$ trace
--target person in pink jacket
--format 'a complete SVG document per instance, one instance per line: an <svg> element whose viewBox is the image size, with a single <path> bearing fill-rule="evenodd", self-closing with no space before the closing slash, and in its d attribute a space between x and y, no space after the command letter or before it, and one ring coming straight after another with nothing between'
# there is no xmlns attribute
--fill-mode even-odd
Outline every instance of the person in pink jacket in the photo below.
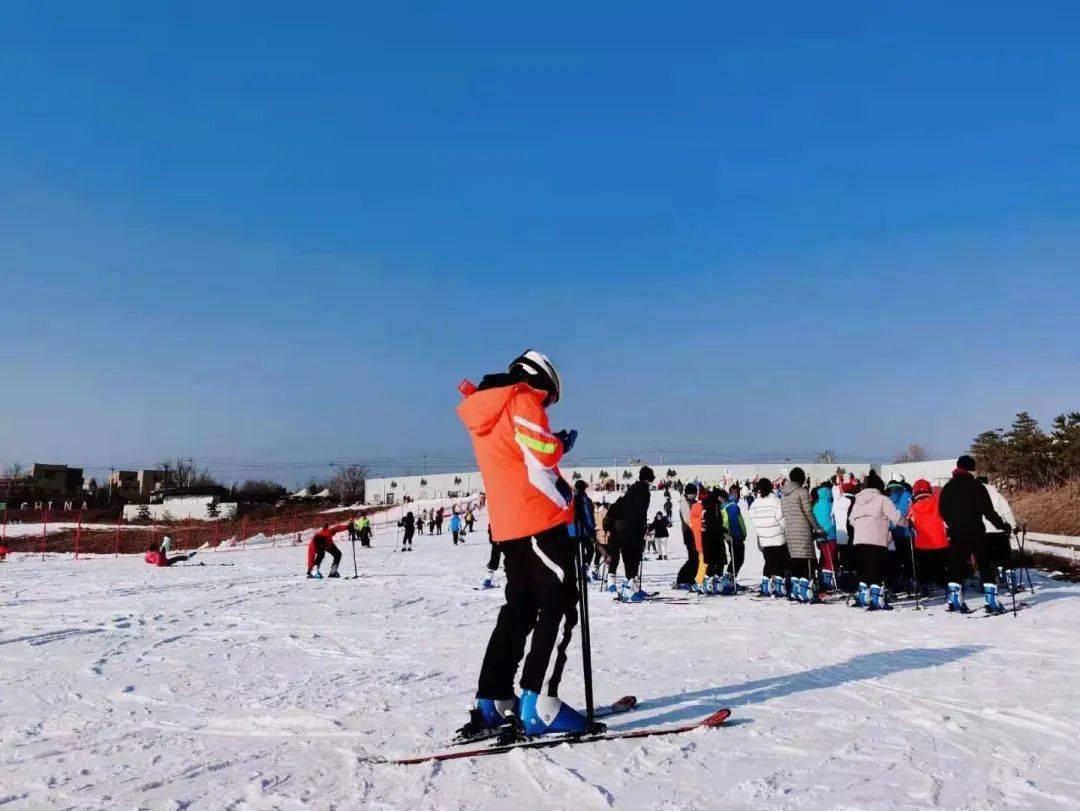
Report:
<svg viewBox="0 0 1080 811"><path fill-rule="evenodd" d="M898 509L884 493L885 485L877 473L871 470L864 480L862 489L856 496L848 518L854 530L857 567L860 580L869 585L882 585L891 535L890 524L900 524L901 518Z"/></svg>

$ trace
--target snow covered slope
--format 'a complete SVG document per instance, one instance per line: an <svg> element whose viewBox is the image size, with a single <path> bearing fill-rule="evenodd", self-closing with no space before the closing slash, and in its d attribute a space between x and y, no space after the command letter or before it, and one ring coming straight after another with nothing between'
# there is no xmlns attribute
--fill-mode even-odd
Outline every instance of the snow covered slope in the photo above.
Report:
<svg viewBox="0 0 1080 811"><path fill-rule="evenodd" d="M360 580L306 581L302 546L202 553L202 563L158 570L133 557L74 560L17 556L0 565L0 808L435 808L746 808L807 806L859 808L985 807L1074 808L1080 798L1077 739L1080 734L1080 587L1047 581L1019 617L967 618L946 614L938 601L925 611L863 612L838 605L806 606L748 598L696 598L666 591L682 555L677 536L671 540L675 561L645 563L646 581L665 601L628 607L591 593L597 701L636 692L641 707L611 724L619 730L694 719L724 705L735 710L730 727L675 737L557 748L447 764L400 767L365 764L367 756L416 754L440 749L466 717L484 645L502 599L499 591L477 591L489 550L482 530L456 549L448 537L418 536L414 553L396 552L393 532L376 537L374 550L357 550ZM578 644L562 689L567 700L582 701ZM761 563L754 552L741 580L752 583ZM351 551L346 544L343 572L352 573Z"/></svg>

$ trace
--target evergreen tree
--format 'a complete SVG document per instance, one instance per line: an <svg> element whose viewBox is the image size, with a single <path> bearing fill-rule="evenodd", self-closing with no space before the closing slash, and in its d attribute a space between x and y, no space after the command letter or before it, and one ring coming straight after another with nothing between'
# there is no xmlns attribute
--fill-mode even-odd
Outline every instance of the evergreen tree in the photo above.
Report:
<svg viewBox="0 0 1080 811"><path fill-rule="evenodd" d="M1060 415L1053 422L1051 436L1053 462L1056 474L1064 478L1068 478L1080 476L1080 412L1072 412Z"/></svg>
<svg viewBox="0 0 1080 811"><path fill-rule="evenodd" d="M969 452L976 459L979 470L987 474L1002 474L1005 469L1005 460L1007 448L1002 428L981 432L973 441Z"/></svg>
<svg viewBox="0 0 1080 811"><path fill-rule="evenodd" d="M1041 428L1036 420L1027 412L1019 412L1006 435L1007 451L1003 473L1021 486L1030 487L1048 483L1053 478L1052 473L1051 439Z"/></svg>

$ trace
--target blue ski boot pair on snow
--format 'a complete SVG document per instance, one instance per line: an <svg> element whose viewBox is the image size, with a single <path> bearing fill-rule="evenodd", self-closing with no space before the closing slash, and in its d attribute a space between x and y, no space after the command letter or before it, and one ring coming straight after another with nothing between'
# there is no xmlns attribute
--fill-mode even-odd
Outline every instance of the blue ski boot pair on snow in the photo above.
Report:
<svg viewBox="0 0 1080 811"><path fill-rule="evenodd" d="M777 575L772 578L773 592L773 598L779 598L785 596L785 582L782 576Z"/></svg>
<svg viewBox="0 0 1080 811"><path fill-rule="evenodd" d="M950 582L947 586L948 589L947 598L948 611L961 613L965 614L971 611L966 604L963 598L961 584L956 582Z"/></svg>
<svg viewBox="0 0 1080 811"><path fill-rule="evenodd" d="M759 597L767 597L771 596L771 588L770 590L771 583L770 578L763 576L761 580L759 592Z"/></svg>
<svg viewBox="0 0 1080 811"><path fill-rule="evenodd" d="M813 602L814 596L810 587L810 581L807 577L798 579L792 578L791 583L791 587L794 599L801 603L809 603Z"/></svg>
<svg viewBox="0 0 1080 811"><path fill-rule="evenodd" d="M530 737L555 733L574 733L587 731L587 721L583 715L556 697L542 696L526 689L519 699L507 700L477 699L475 707L471 710L469 723L459 731L459 737L466 738L479 736L488 731L505 728L509 732L517 729Z"/></svg>
<svg viewBox="0 0 1080 811"><path fill-rule="evenodd" d="M826 569L822 569L820 573L820 583L822 591L832 591L836 589L836 581L835 574L832 570Z"/></svg>
<svg viewBox="0 0 1080 811"><path fill-rule="evenodd" d="M982 587L984 588L985 610L988 614L1003 614L1006 610L1000 602L998 594L998 585L991 583L987 583Z"/></svg>

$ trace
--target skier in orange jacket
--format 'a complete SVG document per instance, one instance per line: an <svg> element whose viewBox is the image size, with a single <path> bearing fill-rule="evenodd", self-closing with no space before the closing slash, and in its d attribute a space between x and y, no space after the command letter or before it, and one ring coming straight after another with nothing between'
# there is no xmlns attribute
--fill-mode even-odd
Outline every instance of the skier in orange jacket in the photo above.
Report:
<svg viewBox="0 0 1080 811"><path fill-rule="evenodd" d="M505 604L501 609L481 667L475 706L461 736L470 737L514 721L515 714L528 735L586 729L585 717L558 699L558 689L577 612L576 542L569 537L567 525L573 521L572 490L560 473L558 463L576 440L576 431L551 432L545 409L560 400L561 380L549 358L530 349L510 364L508 372L486 376L477 389L462 390L466 397L456 410L469 432L486 489L492 540L502 548L507 583ZM515 698L514 681L530 631L533 637L520 679L521 699ZM550 664L551 671L545 690L544 679Z"/></svg>

